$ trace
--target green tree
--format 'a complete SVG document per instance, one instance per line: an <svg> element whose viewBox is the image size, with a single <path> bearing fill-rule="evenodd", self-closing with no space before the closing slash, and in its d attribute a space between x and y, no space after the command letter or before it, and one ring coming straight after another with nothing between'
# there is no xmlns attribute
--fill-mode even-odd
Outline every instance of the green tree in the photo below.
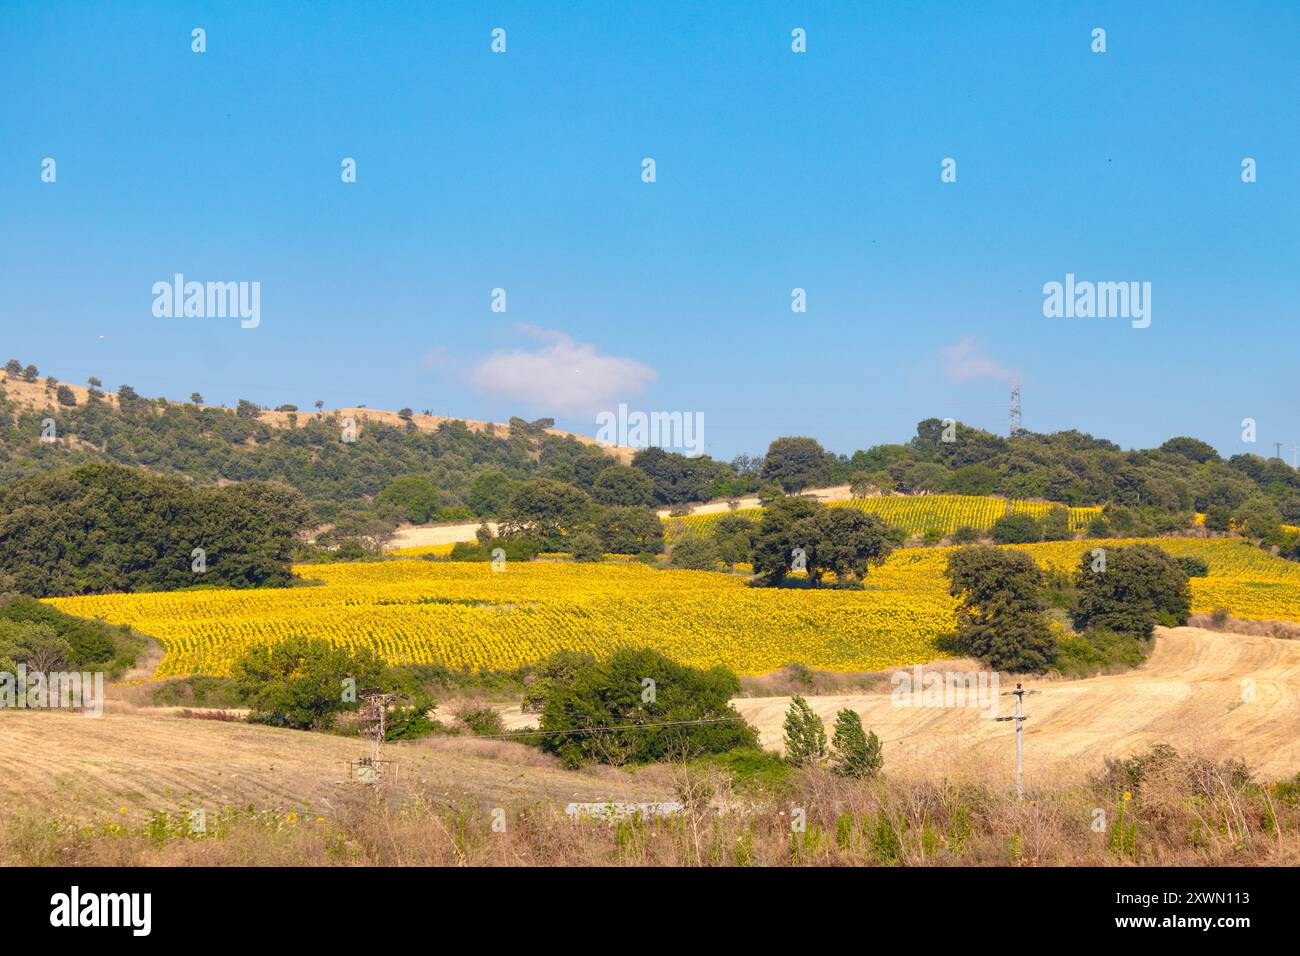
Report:
<svg viewBox="0 0 1300 956"><path fill-rule="evenodd" d="M1043 530L1038 521L1031 515L1024 513L1012 513L999 518L992 526L990 536L998 544L1032 543L1043 540Z"/></svg>
<svg viewBox="0 0 1300 956"><path fill-rule="evenodd" d="M406 521L417 524L428 522L436 516L440 503L438 491L430 478L424 475L407 475L393 480L378 496L379 504L392 508Z"/></svg>
<svg viewBox="0 0 1300 956"><path fill-rule="evenodd" d="M250 720L301 729L324 729L330 727L337 713L356 707L357 695L379 687L384 674L384 665L366 648L343 649L332 647L327 641L291 638L274 644L255 646L234 662L232 676L236 690L251 709Z"/></svg>
<svg viewBox="0 0 1300 956"><path fill-rule="evenodd" d="M865 734L859 713L847 708L838 712L831 745L834 758L833 770L839 775L862 779L876 776L884 765L881 744L875 733Z"/></svg>
<svg viewBox="0 0 1300 956"><path fill-rule="evenodd" d="M705 670L688 667L649 649L620 649L603 662L585 658L567 660L567 666L550 676L539 724L541 748L573 767L595 762L619 765L677 759L757 746L757 735L729 702L741 689L733 672L721 667Z"/></svg>
<svg viewBox="0 0 1300 956"><path fill-rule="evenodd" d="M743 515L729 513L721 516L712 524L711 531L720 559L729 564L750 561L758 523Z"/></svg>
<svg viewBox="0 0 1300 956"><path fill-rule="evenodd" d="M587 522L592 506L591 498L580 489L555 479L539 478L520 482L514 489L507 505L500 514L499 531L503 537L525 535L540 539L549 550L563 550L565 535Z"/></svg>
<svg viewBox="0 0 1300 956"><path fill-rule="evenodd" d="M958 598L956 641L963 650L995 669L1011 671L1041 671L1056 658L1056 642L1044 610L1045 576L1031 557L1023 552L987 546L964 547L951 554L946 570L951 595Z"/></svg>
<svg viewBox="0 0 1300 956"><path fill-rule="evenodd" d="M477 475L471 483L465 499L477 517L494 517L508 502L513 484L509 476L499 471L489 471Z"/></svg>
<svg viewBox="0 0 1300 956"><path fill-rule="evenodd" d="M687 534L677 539L673 546L669 555L669 563L673 568L695 570L714 570L721 559L716 546L710 538L697 535Z"/></svg>
<svg viewBox="0 0 1300 956"><path fill-rule="evenodd" d="M640 507L610 507L603 509L597 524L598 533L606 551L613 554L627 554L658 553L664 549L664 525L653 511Z"/></svg>
<svg viewBox="0 0 1300 956"><path fill-rule="evenodd" d="M788 493L801 491L806 488L829 485L832 479L832 458L814 438L793 436L778 438L770 444L759 476L764 480L775 481Z"/></svg>
<svg viewBox="0 0 1300 956"><path fill-rule="evenodd" d="M612 506L632 506L643 507L652 505L654 501L654 482L644 471L624 465L611 465L600 472L596 477L592 492L594 498L599 503Z"/></svg>
<svg viewBox="0 0 1300 956"><path fill-rule="evenodd" d="M1098 628L1145 639L1150 637L1157 623L1173 626L1185 624L1190 611L1190 587L1187 573L1177 560L1157 546L1149 544L1104 548L1104 554L1083 554L1074 579L1077 596L1076 609L1073 616L1076 629L1082 630Z"/></svg>
<svg viewBox="0 0 1300 956"><path fill-rule="evenodd" d="M811 708L803 697L795 695L792 699L784 721L784 743L787 761L796 766L815 765L827 756L825 728L821 719Z"/></svg>
<svg viewBox="0 0 1300 956"><path fill-rule="evenodd" d="M841 584L856 582L866 575L870 566L882 564L893 549L889 529L878 516L848 508L822 508L795 523L790 531L790 538L804 548L809 576L815 582L819 582L823 572L833 572Z"/></svg>
<svg viewBox="0 0 1300 956"><path fill-rule="evenodd" d="M754 572L768 585L779 584L790 571L792 553L796 547L805 547L805 543L796 539L794 532L798 522L815 514L820 506L809 500L793 497L783 497L772 500L762 511L753 549Z"/></svg>
<svg viewBox="0 0 1300 956"><path fill-rule="evenodd" d="M1055 541L1068 540L1073 537L1070 527L1068 509L1060 505L1053 505L1042 519L1041 525L1043 541Z"/></svg>

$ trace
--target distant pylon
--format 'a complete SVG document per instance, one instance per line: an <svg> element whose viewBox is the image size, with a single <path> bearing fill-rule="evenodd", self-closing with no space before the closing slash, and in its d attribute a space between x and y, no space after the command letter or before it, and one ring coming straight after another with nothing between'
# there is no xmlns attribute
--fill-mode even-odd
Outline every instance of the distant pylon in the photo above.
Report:
<svg viewBox="0 0 1300 956"><path fill-rule="evenodd" d="M1012 387L1009 420L1009 437L1015 437L1023 431L1021 404L1021 397L1019 379L1014 379Z"/></svg>

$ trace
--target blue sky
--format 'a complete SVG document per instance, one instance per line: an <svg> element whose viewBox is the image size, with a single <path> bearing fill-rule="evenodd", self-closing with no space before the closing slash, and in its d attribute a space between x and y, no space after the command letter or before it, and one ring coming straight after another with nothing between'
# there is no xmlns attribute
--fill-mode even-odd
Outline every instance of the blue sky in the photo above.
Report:
<svg viewBox="0 0 1300 956"><path fill-rule="evenodd" d="M595 412L626 401L633 409L704 412L706 453L760 452L778 434L812 434L836 452L909 438L918 420L936 415L1005 432L1008 377L1021 377L1026 426L1044 431L1076 427L1140 448L1192 433L1231 453L1300 444L1297 377L1300 277L1300 3L332 3L10 3L0 4L0 326L4 351L70 382L91 376L179 399L197 389L209 401L410 407L474 419L547 416L592 435ZM155 318L151 286L179 272L194 280L261 282L261 324L254 330L220 318ZM1065 278L1152 283L1151 327L1134 330L1126 319L1044 318L1042 285ZM1241 445L1242 418L1258 420L1259 445ZM790 312L792 288L807 289L807 313ZM356 158L358 182L340 182L342 158ZM1258 182L1241 182L1242 157L1257 160ZM490 311L491 289L506 289L507 313ZM957 182L939 181L944 157L957 160ZM191 52L192 28L206 29L207 53ZM793 28L807 30L807 53L791 52ZM1106 29L1106 53L1090 51L1092 28ZM507 53L491 53L494 27L506 29ZM655 158L657 182L641 182L642 158ZM43 158L57 160L57 182L41 182Z"/></svg>

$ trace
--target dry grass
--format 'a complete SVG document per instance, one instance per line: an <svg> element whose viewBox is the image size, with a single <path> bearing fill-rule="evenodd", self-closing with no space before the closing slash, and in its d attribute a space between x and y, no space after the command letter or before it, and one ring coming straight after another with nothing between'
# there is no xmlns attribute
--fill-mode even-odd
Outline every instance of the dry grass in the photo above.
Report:
<svg viewBox="0 0 1300 956"><path fill-rule="evenodd" d="M1136 784L1115 768L1085 783L1042 788L1021 801L1004 790L977 781L884 779L864 782L847 781L816 770L798 775L788 792L755 800L738 795L718 772L665 767L686 810L676 817L616 822L574 821L546 802L518 802L500 807L469 801L449 803L428 792L394 800L362 793L326 816L289 812L232 811L209 819L205 836L189 834L183 814L160 815L145 823L125 826L109 816L87 823L38 814L0 814L0 865L512 866L913 865L951 866L1297 865L1300 861L1300 814L1291 792L1258 786L1235 764L1197 755L1150 762Z"/></svg>

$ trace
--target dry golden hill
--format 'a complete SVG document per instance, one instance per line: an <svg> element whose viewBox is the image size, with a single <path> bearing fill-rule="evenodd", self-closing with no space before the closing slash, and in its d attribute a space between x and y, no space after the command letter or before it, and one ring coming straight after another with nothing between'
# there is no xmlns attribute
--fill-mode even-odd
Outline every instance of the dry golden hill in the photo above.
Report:
<svg viewBox="0 0 1300 956"><path fill-rule="evenodd" d="M299 423L304 424L316 418L353 417L360 427L369 421L401 427L406 423L396 412L369 408L348 407L328 411L302 410L293 413L264 410L259 413L259 420L272 427L289 428L292 414ZM43 377L30 383L6 374L0 381L10 400L38 411L59 409L55 388L47 387ZM490 428L505 439L509 437L510 425L443 416L415 414L410 420L420 432L433 432L443 425L452 422L462 422L470 431L483 432ZM600 447L623 463L629 463L637 449L605 444L592 437L548 428L546 433L563 438L572 438L580 443ZM89 399L89 388L59 381L72 390L79 406ZM100 390L100 400L115 408L119 407L117 393ZM204 409L216 406L197 406Z"/></svg>

